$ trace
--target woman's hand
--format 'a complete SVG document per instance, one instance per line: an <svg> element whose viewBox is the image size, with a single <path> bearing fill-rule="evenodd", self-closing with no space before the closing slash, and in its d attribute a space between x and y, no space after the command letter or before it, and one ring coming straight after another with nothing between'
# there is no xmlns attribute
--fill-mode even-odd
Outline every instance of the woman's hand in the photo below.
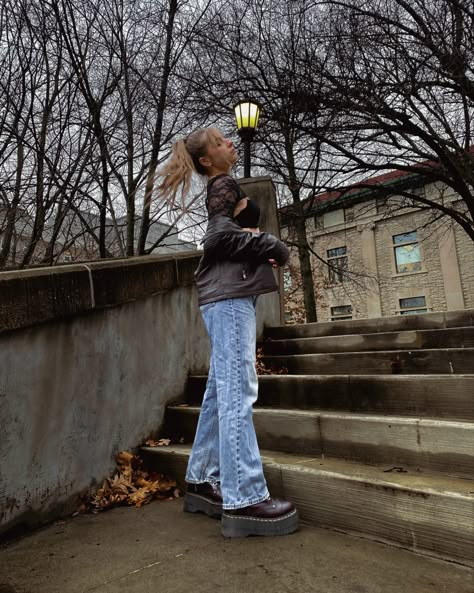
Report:
<svg viewBox="0 0 474 593"><path fill-rule="evenodd" d="M260 231L259 227L251 228L247 228L242 228L242 231L245 231L253 233L259 233ZM269 259L268 261L272 266L273 268L277 268L279 267L278 264L275 259Z"/></svg>

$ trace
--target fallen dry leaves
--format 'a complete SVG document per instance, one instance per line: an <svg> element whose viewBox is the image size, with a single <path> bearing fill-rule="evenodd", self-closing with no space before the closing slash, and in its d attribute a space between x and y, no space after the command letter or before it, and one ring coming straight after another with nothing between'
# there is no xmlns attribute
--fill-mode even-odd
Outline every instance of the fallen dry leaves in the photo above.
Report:
<svg viewBox="0 0 474 593"><path fill-rule="evenodd" d="M146 446L154 447L163 446L169 446L172 440L164 438L158 440L148 439L145 443Z"/></svg>
<svg viewBox="0 0 474 593"><path fill-rule="evenodd" d="M270 367L266 366L263 360L264 355L263 348L258 348L256 355L256 369L257 375L284 374L288 374L288 369L285 367L280 367L278 368L271 366Z"/></svg>
<svg viewBox="0 0 474 593"><path fill-rule="evenodd" d="M88 510L96 513L118 505L134 505L139 508L156 498L161 499L178 498L180 494L176 481L158 473L145 471L142 467L142 461L138 456L126 451L122 451L116 456L117 470L113 477L105 479L101 487L83 506ZM163 441L168 439L160 439Z"/></svg>

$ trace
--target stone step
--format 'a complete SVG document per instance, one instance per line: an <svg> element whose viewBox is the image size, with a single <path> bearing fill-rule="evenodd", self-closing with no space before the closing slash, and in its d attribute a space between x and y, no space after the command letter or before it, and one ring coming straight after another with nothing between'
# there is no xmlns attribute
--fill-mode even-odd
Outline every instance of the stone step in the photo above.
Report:
<svg viewBox="0 0 474 593"><path fill-rule="evenodd" d="M386 472L386 467L370 466L326 458L288 455L266 451L261 451L264 469L271 494L276 497L284 497L293 501L298 508L302 521L320 527L332 529L400 546L413 551L432 555L469 565L473 565L474 528L474 485L472 481L413 473ZM183 485L190 447L176 446L142 449L148 463L152 464L157 471L175 476Z"/></svg>
<svg viewBox="0 0 474 593"><path fill-rule="evenodd" d="M396 374L474 374L474 348L448 348L446 349L422 349L406 351L401 350L348 353L339 353L309 354L278 356L264 356L262 360L267 367L277 370L285 369L291 374L320 374L329 375L352 374L375 374L379 375Z"/></svg>
<svg viewBox="0 0 474 593"><path fill-rule="evenodd" d="M260 375L259 380L259 393L257 405L278 408L314 409L366 413L374 413L404 416L425 416L470 421L474 420L474 375L322 375ZM184 403L201 405L208 376L189 376Z"/></svg>
<svg viewBox="0 0 474 593"><path fill-rule="evenodd" d="M334 321L281 326L266 329L265 336L275 339L299 338L329 336L352 334L383 333L409 330L438 329L474 326L474 310L454 311L430 313L415 315L401 315L378 318Z"/></svg>
<svg viewBox="0 0 474 593"><path fill-rule="evenodd" d="M474 348L474 327L466 327L437 330L411 330L395 332L381 333L357 334L334 336L291 339L269 340L262 344L265 355L284 355L295 354L328 353L381 351L448 348Z"/></svg>
<svg viewBox="0 0 474 593"><path fill-rule="evenodd" d="M422 472L429 471L452 476L474 478L474 423L418 418L405 418L394 416L369 415L301 410L255 408L253 418L259 444L262 448L288 453L301 452L313 456L326 456L367 463L384 464L388 469L396 466ZM166 413L163 435L177 442L184 438L184 443L191 443L194 439L200 408L168 406Z"/></svg>

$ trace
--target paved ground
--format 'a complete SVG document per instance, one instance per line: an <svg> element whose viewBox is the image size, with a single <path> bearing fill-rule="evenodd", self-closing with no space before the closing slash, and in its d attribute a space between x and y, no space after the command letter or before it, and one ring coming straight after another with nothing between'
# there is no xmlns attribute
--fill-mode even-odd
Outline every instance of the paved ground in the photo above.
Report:
<svg viewBox="0 0 474 593"><path fill-rule="evenodd" d="M473 573L467 568L410 553L396 548L320 529L304 526L295 535L273 538L250 538L243 540L224 540L220 534L219 522L200 515L189 515L182 512L182 501L154 502L142 509L120 508L98 515L82 515L44 528L0 548L0 593L235 593L474 593Z"/></svg>

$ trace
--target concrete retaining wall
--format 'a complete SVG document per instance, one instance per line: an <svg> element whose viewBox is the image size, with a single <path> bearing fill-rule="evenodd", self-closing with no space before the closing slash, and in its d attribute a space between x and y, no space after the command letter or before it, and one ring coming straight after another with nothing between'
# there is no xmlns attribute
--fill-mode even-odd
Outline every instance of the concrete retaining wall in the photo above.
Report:
<svg viewBox="0 0 474 593"><path fill-rule="evenodd" d="M199 314L193 276L199 257L195 254L175 257L150 257L102 263L91 263L86 267L77 265L31 271L0 274L0 532L8 531L17 525L33 525L76 510L79 496L104 479L114 467L114 457L118 451L135 447L160 428L165 404L182 394L188 373L207 369L208 340Z"/></svg>

